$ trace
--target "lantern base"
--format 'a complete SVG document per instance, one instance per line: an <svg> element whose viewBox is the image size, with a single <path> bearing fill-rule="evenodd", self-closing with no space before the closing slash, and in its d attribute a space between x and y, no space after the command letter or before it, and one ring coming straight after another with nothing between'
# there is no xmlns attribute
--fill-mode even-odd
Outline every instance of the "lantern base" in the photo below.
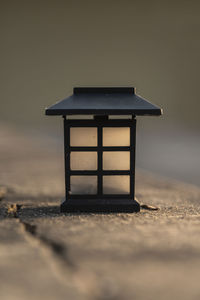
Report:
<svg viewBox="0 0 200 300"><path fill-rule="evenodd" d="M68 200L63 202L60 207L61 212L89 212L96 213L101 212L108 213L123 212L127 212L131 213L140 211L140 205L136 200L130 199L70 199Z"/></svg>

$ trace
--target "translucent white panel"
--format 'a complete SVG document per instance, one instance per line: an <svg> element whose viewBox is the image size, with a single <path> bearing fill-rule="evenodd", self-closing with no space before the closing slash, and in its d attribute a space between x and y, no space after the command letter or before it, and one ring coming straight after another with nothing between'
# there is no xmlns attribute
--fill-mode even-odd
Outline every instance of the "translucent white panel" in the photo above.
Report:
<svg viewBox="0 0 200 300"><path fill-rule="evenodd" d="M73 127L71 128L70 129L70 145L73 146L97 146L97 128L93 127Z"/></svg>
<svg viewBox="0 0 200 300"><path fill-rule="evenodd" d="M106 194L129 194L130 192L130 176L126 175L117 175L113 176L103 176L103 193Z"/></svg>
<svg viewBox="0 0 200 300"><path fill-rule="evenodd" d="M107 127L103 128L103 146L130 146L130 128L128 127Z"/></svg>
<svg viewBox="0 0 200 300"><path fill-rule="evenodd" d="M71 170L97 170L97 153L95 152L89 151L91 152L71 152L70 163Z"/></svg>
<svg viewBox="0 0 200 300"><path fill-rule="evenodd" d="M67 115L66 118L69 119L94 119L94 115Z"/></svg>
<svg viewBox="0 0 200 300"><path fill-rule="evenodd" d="M126 151L119 151L121 152L115 151L117 152L105 151L107 152L103 152L103 169L106 170L129 170L130 168L130 152Z"/></svg>
<svg viewBox="0 0 200 300"><path fill-rule="evenodd" d="M109 119L132 119L132 115L109 115Z"/></svg>
<svg viewBox="0 0 200 300"><path fill-rule="evenodd" d="M71 194L96 194L97 192L97 176L72 176L70 177L71 189Z"/></svg>

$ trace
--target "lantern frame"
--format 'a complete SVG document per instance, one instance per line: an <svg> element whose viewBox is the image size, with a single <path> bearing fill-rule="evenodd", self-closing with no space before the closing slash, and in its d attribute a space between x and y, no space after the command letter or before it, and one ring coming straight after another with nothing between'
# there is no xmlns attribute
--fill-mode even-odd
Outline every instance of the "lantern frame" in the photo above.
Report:
<svg viewBox="0 0 200 300"><path fill-rule="evenodd" d="M65 199L61 206L61 212L138 212L140 209L140 205L135 199L135 158L136 136L136 116L158 116L162 115L162 109L137 95L134 87L74 87L73 94L49 107L45 111L45 115L56 116L63 116L64 120L64 142L65 164ZM102 145L102 129L106 127L130 127L130 143L129 147L119 146L115 146L107 147ZM97 146L86 146L72 147L70 144L70 127L97 127ZM104 170L102 156L104 151L130 151L130 166L129 170ZM97 170L70 170L70 153L73 151L95 151L97 154ZM130 194L113 194L103 193L103 176L109 176L113 176L117 175L121 176L126 175L130 176ZM71 176L80 176L78 175L89 176L97 176L97 194L72 194L70 190L70 180ZM95 119L67 119L67 117L75 115L93 115ZM113 115L132 115L132 119L107 119Z"/></svg>
<svg viewBox="0 0 200 300"><path fill-rule="evenodd" d="M64 145L65 167L65 200L61 206L61 211L116 211L139 211L139 205L135 200L135 158L136 136L136 120L134 114L131 119L113 119L109 120L107 116L95 116L93 120L68 119L64 115ZM72 127L85 128L92 127L97 128L97 146L70 146L70 128L74 128ZM119 128L123 127L130 128L130 146L103 146L103 128L107 128L110 127ZM97 153L97 170L71 170L70 165L70 155L72 151L80 152L87 151L93 151ZM129 170L103 170L103 153L108 151L119 152L128 151L130 155L130 166ZM125 194L107 194L103 193L103 176L108 176L110 175L114 176L121 175L129 175L130 184L129 193ZM70 181L70 176L97 176L97 194L71 194Z"/></svg>

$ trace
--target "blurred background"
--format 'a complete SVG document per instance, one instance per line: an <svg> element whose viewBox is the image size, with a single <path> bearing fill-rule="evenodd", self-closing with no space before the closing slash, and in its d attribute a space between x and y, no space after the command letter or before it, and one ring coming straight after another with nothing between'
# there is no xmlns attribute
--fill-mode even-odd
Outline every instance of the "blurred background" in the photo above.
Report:
<svg viewBox="0 0 200 300"><path fill-rule="evenodd" d="M0 57L0 81L1 85L0 110L0 116L1 128L15 128L19 135L26 132L31 138L39 137L48 148L51 139L59 154L63 149L62 117L46 117L43 112L46 107L70 95L74 86L135 86L138 94L159 106L163 107L164 115L160 117L144 117L138 118L137 151L137 166L150 171L194 184L200 185L200 145L199 132L200 128L199 115L200 104L199 99L200 94L199 83L200 39L200 2L195 0L187 1L182 0L166 1L143 0L95 1L68 0L46 1L27 1L1 0L0 7L0 25L1 38Z"/></svg>

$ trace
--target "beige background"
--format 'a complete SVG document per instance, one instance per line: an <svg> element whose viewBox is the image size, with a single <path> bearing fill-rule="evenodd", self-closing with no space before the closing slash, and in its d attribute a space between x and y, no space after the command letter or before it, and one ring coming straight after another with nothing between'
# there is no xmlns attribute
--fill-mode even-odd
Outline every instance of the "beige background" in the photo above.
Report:
<svg viewBox="0 0 200 300"><path fill-rule="evenodd" d="M172 177L185 180L192 183L200 184L199 177L199 106L199 64L200 42L199 38L200 20L199 13L200 5L198 1L100 1L12 1L1 1L0 8L1 37L0 70L1 93L0 102L0 117L2 122L28 130L37 135L48 134L57 138L62 148L62 124L60 118L50 118L44 116L44 108L49 105L71 94L73 86L121 86L132 85L136 87L139 94L164 108L164 114L162 118L139 118L138 125L138 141L137 160L138 166Z"/></svg>

